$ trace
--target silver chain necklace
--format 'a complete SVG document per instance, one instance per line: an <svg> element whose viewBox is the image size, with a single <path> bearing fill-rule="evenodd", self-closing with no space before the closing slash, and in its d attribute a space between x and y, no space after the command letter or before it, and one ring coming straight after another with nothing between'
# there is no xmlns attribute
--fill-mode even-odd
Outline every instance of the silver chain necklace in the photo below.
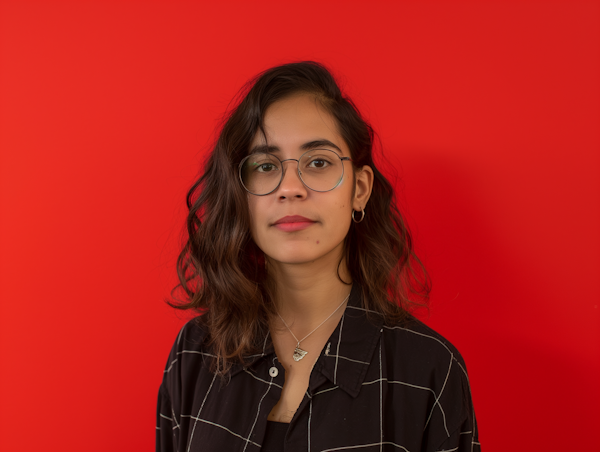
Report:
<svg viewBox="0 0 600 452"><path fill-rule="evenodd" d="M297 345L295 349L293 354L293 358L296 362L301 360L308 352L300 348L300 343L312 334L319 328L337 312L346 301L349 298L350 294L349 294L336 309L322 322L302 339L298 340L285 321L277 311L277 313L280 318L286 327L293 337L297 342Z"/></svg>

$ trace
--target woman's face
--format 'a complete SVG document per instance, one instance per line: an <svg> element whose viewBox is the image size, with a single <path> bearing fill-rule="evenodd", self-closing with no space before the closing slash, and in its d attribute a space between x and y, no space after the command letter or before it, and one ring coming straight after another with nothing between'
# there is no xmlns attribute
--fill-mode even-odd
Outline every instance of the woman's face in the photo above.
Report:
<svg viewBox="0 0 600 452"><path fill-rule="evenodd" d="M275 261L288 264L302 264L325 258L339 259L343 251L343 242L351 225L352 209L359 211L365 207L372 186L372 170L367 166L357 173L357 194L352 198L353 186L352 162L343 161L344 170L343 181L334 189L327 192L316 192L306 187L299 178L296 161L283 162L285 172L281 184L274 192L263 196L248 195L252 238L270 262ZM264 119L264 126L267 142L262 134L258 133L251 144L251 151L268 143L269 150L281 160L298 158L310 148L310 143L321 143L316 148L333 150L343 157L350 157L349 149L338 132L335 120L323 109L312 95L300 94L276 102L267 109ZM303 216L311 221L276 224L281 219L290 216Z"/></svg>

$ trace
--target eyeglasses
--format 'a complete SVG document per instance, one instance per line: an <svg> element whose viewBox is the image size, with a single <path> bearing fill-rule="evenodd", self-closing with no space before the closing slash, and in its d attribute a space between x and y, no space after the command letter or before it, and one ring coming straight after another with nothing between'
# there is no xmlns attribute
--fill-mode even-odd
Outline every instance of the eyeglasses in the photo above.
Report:
<svg viewBox="0 0 600 452"><path fill-rule="evenodd" d="M291 160L297 162L297 171L300 179L307 188L319 192L325 192L333 190L341 183L344 173L343 160L351 161L350 157L341 157L336 152L326 149L316 149L305 152L299 159L291 159L281 160L272 153L253 153L244 158L239 165L239 174L240 180L245 190L254 195L261 196L269 194L276 190L279 186L285 173L283 163Z"/></svg>

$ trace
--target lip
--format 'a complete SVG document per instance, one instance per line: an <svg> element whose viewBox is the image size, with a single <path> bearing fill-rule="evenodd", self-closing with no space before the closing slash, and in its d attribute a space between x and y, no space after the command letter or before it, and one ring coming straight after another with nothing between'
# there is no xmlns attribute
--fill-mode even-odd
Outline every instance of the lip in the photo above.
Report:
<svg viewBox="0 0 600 452"><path fill-rule="evenodd" d="M314 222L314 221L308 218L301 216L297 215L293 215L291 216L286 216L281 218L274 223L275 225L285 223L289 223L308 222Z"/></svg>
<svg viewBox="0 0 600 452"><path fill-rule="evenodd" d="M305 217L297 215L291 216L286 216L277 220L274 224L275 227L283 231L287 232L291 232L301 230L309 227L316 222Z"/></svg>

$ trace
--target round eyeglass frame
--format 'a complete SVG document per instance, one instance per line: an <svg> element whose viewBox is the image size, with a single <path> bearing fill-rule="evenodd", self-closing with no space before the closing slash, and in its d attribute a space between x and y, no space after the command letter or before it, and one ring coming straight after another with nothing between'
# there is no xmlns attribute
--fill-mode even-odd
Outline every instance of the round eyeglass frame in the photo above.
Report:
<svg viewBox="0 0 600 452"><path fill-rule="evenodd" d="M281 162L282 170L280 180L273 190L267 193L259 194L251 192L245 185L242 178L242 167L246 160L254 154L247 155L240 163L238 167L238 174L242 187L249 193L256 196L265 196L274 192L278 189L285 175L286 168L283 164L284 162L292 160L297 162L297 173L300 180L304 186L313 191L318 192L326 192L331 191L338 187L342 181L345 172L343 162L348 161L352 162L351 157L342 157L336 152L329 149L320 149L312 149L302 154L299 159L289 159L281 160L276 155L264 152L260 152L263 154L267 154L271 155ZM315 190L306 184L302 177L299 166L299 160L303 158L308 153L316 151L323 151L325 150L331 152L342 161L342 173L339 180L334 187L328 190Z"/></svg>

